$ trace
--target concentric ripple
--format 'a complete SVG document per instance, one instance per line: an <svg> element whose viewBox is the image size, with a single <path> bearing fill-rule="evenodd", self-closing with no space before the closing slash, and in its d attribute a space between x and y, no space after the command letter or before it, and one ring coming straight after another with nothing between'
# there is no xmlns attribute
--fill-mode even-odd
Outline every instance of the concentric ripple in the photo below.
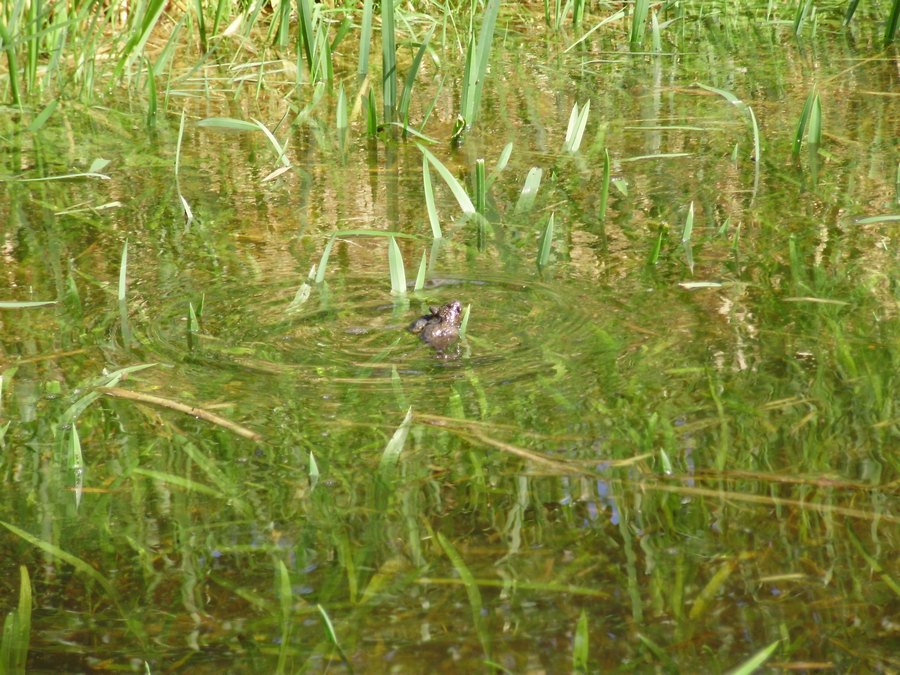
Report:
<svg viewBox="0 0 900 675"><path fill-rule="evenodd" d="M247 376L286 375L313 381L345 382L372 387L390 387L395 368L404 382L425 376L430 383L475 375L483 388L510 385L537 378L570 382L569 373L585 368L597 346L597 339L610 308L568 288L565 284L552 285L536 280L498 276L432 278L426 290L403 299L392 298L384 288L384 278L358 276L312 290L307 302L291 310L290 306L297 289L283 284L227 284L207 290L200 332L192 336L192 347L188 349L186 300L172 302L155 310L155 318L146 331L151 343L147 348L163 361L201 364L205 369L239 371ZM453 300L471 306L467 340L443 357L404 329L430 306Z"/></svg>

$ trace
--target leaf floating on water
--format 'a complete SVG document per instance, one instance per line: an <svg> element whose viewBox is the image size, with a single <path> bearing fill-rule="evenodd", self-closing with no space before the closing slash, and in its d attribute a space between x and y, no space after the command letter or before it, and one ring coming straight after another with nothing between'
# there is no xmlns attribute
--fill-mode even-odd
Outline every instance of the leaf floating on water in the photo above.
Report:
<svg viewBox="0 0 900 675"><path fill-rule="evenodd" d="M56 304L56 301L0 301L0 309L16 309L40 307Z"/></svg>

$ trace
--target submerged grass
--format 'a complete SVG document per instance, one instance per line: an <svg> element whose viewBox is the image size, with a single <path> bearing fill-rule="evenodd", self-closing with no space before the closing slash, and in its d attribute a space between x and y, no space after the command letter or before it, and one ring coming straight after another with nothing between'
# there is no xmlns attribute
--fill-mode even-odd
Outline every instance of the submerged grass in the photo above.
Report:
<svg viewBox="0 0 900 675"><path fill-rule="evenodd" d="M104 6L92 29L57 4L52 22L39 3L4 6L2 20L19 32L1 47L11 72L0 80L6 98L24 101L24 122L4 126L5 264L11 284L0 306L7 338L0 347L0 464L5 476L6 559L26 558L48 607L76 596L46 561L76 565L92 614L37 612L30 657L37 671L54 655L115 661L134 654L132 638L115 633L121 615L155 630L141 656L149 663L182 665L225 649L237 668L286 672L373 663L372 635L391 645L396 670L436 667L450 650L461 668L595 672L621 668L699 672L752 671L779 649L779 668L828 659L847 669L869 670L888 653L873 636L895 594L893 514L896 359L890 248L895 160L881 155L892 114L846 131L855 119L828 107L829 133L871 141L867 180L858 180L851 150L829 147L819 193L807 194L790 168L770 160L822 141L821 103L812 97L799 132L773 120L767 88L797 96L792 76L768 79L761 68L713 73L692 55L699 43L709 63L734 63L777 48L740 33L750 14L779 37L791 32L794 7L634 3L632 16L603 4L546 2L545 15L558 33L539 28L539 6L507 3L383 3L383 62L368 63L368 46L378 30L375 2L333 7L306 0L294 5L191 4L184 15L151 2L122 20L123 3ZM402 330L411 313L402 250L414 260L428 237L434 242L421 256L413 288L421 305L463 302L459 350L438 354ZM751 130L757 184L762 166L765 198L751 210L727 116L685 87L690 76L755 93L752 109L725 88L703 87L739 107ZM475 111L479 125L460 152L379 138L378 95L394 102L394 127L447 142L457 104ZM128 95L132 114L40 101L52 91L96 96L99 83ZM652 55L615 68L596 58L644 48L637 14L652 27ZM78 47L42 48L65 34L80 45L112 46L110 59L79 60ZM859 621L808 623L811 605L852 610ZM84 191L101 189L125 206L119 212L84 208ZM509 53L482 39L495 6ZM477 227L440 226L439 211L458 207ZM188 131L192 116L201 128L240 133L235 143ZM829 20L810 6L801 40ZM767 162L754 110L765 112ZM124 153L105 136L130 139L134 153ZM318 613L326 632L298 628ZM568 15L590 29L566 35ZM389 79L406 75L399 102ZM680 71L670 70L663 52L678 54ZM123 343L119 343L113 297L119 301ZM814 72L824 99L833 85ZM450 94L468 75L463 101ZM484 162L505 143L492 172ZM772 644L784 632L804 639Z"/></svg>

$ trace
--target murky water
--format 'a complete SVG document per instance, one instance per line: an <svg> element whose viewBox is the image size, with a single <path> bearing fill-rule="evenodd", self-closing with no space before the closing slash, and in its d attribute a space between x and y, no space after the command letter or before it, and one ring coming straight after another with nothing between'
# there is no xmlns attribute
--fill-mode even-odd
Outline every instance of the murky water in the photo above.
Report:
<svg viewBox="0 0 900 675"><path fill-rule="evenodd" d="M709 42L676 57L627 56L605 38L565 53L564 35L531 40L515 22L497 44L481 122L458 152L443 143L431 149L463 178L483 156L490 170L506 143L513 142L512 160L491 187L490 229L482 237L435 175L445 241L433 246L423 197L421 152L410 142L367 144L359 121L347 152L339 152L328 107L288 133L293 170L272 182L259 181L278 165L264 137L187 125L178 186L198 218L186 226L172 170L179 123L173 114L149 135L136 117L70 105L39 134L24 134L14 113L2 112L2 174L35 177L85 170L96 157L110 158L109 181L3 182L0 300L57 300L51 307L0 310L2 473L0 556L0 608L11 610L19 594L19 565L27 566L34 586L30 665L35 672L122 669L195 672L354 669L365 672L569 671L580 618L587 631L590 671L714 672L728 670L779 639L770 666L864 672L897 670L897 378L900 367L897 322L897 64L894 52L878 54L860 27L854 42L822 35L793 43L780 28ZM323 282L295 299L333 231L396 231L410 282L425 251L429 279L423 291L391 295L387 238L345 235L335 242ZM472 307L465 341L445 360L403 328L429 306L456 299ZM428 64L417 86L416 120L438 98L425 133L446 142L453 125L455 87ZM219 111L215 100L173 99L194 121L223 113L277 123L288 109L283 99L265 95ZM824 141L819 156L790 158L796 120L814 83L822 97ZM561 152L571 106L591 100L585 143L574 157ZM763 155L755 163L750 118L697 81L734 92L751 106L759 123ZM516 214L517 195L531 166L545 172L534 209ZM550 264L537 267L540 236L551 212L556 220ZM126 318L116 305L122 245L128 239ZM172 402L200 408L261 437L254 441L213 419L172 409ZM381 457L398 427L408 431L395 469ZM613 176L606 218L599 214L605 147ZM108 374L140 363L154 365L114 381ZM328 636L321 611L328 615L346 662ZM693 202L693 234L683 246L684 223ZM99 386L145 395L134 402ZM95 570L103 584L65 555Z"/></svg>

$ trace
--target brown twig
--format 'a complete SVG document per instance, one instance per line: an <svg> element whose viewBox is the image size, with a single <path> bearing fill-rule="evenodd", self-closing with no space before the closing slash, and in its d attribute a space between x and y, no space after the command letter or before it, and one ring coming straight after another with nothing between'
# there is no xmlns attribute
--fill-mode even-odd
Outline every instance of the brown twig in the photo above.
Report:
<svg viewBox="0 0 900 675"><path fill-rule="evenodd" d="M258 442L262 441L261 435L204 409L184 404L173 400L114 387L99 388L106 395L155 405L178 411L201 419L226 429L244 438Z"/></svg>

